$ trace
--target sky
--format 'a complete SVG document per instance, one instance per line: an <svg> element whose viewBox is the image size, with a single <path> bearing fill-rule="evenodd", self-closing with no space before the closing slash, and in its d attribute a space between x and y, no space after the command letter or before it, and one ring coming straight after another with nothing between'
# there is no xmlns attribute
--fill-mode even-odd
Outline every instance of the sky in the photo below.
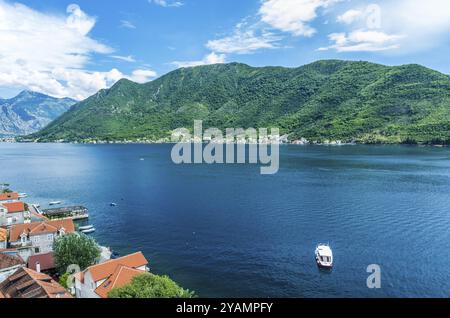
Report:
<svg viewBox="0 0 450 318"><path fill-rule="evenodd" d="M141 83L148 82L177 68L218 63L240 62L255 66L277 66L296 67L321 59L363 60L390 65L417 63L450 75L450 1L446 0L241 0L47 0L22 0L16 1L0 0L0 98L10 98L23 90L33 90L57 97L69 97L81 100L125 78Z"/></svg>

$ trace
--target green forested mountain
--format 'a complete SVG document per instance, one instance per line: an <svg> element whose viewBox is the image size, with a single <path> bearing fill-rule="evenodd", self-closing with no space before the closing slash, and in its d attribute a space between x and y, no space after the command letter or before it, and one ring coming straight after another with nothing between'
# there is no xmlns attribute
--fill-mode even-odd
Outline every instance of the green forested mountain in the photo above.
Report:
<svg viewBox="0 0 450 318"><path fill-rule="evenodd" d="M127 80L121 80L110 89L104 90L76 105L46 128L30 137L43 141L63 140L67 141L106 140L126 140L147 139L156 140L170 136L170 131L179 127L192 127L194 119L204 119L204 127L226 128L231 127L279 127L283 133L290 133L292 139L303 137L312 140L322 141L326 139L348 141L399 143L403 142L450 143L450 77L418 65L408 65L391 67L365 62L326 60L295 68L272 67L256 68L236 63L212 65L179 69L146 84L137 84Z"/></svg>

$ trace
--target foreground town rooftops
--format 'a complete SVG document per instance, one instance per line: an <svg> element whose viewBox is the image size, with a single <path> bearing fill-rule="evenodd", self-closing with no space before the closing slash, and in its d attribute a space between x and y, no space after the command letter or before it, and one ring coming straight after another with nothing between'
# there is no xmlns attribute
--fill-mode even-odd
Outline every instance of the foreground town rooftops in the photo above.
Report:
<svg viewBox="0 0 450 318"><path fill-rule="evenodd" d="M99 295L100 297L104 298L108 298L108 293L113 289L122 287L130 283L135 276L140 275L145 273L145 271L137 269L119 265L113 275L108 278L105 282L95 289L95 293Z"/></svg>
<svg viewBox="0 0 450 318"><path fill-rule="evenodd" d="M0 242L7 241L7 230L3 228L0 228Z"/></svg>
<svg viewBox="0 0 450 318"><path fill-rule="evenodd" d="M2 253L0 253L0 270L11 268L15 266L25 265L24 264L24 262L20 257Z"/></svg>
<svg viewBox="0 0 450 318"><path fill-rule="evenodd" d="M23 202L17 201L19 202L10 202L2 203L3 206L7 209L8 213L13 213L24 212L25 210L25 205Z"/></svg>
<svg viewBox="0 0 450 318"><path fill-rule="evenodd" d="M0 284L0 294L2 294L4 298L72 298L72 296L60 285L49 276L32 270L27 268L21 268L8 278L4 282Z"/></svg>
<svg viewBox="0 0 450 318"><path fill-rule="evenodd" d="M4 201L17 200L19 199L19 194L17 192L14 192L10 193L0 193L0 201Z"/></svg>
<svg viewBox="0 0 450 318"><path fill-rule="evenodd" d="M49 253L42 254L36 255L32 255L28 260L28 268L32 269L33 270L38 270L38 263L39 265L39 270L42 271L46 271L51 270L55 268L54 255L53 251Z"/></svg>
<svg viewBox="0 0 450 318"><path fill-rule="evenodd" d="M93 280L93 281L97 282L107 278L114 274L118 266L124 266L132 268L136 268L148 265L148 262L144 255L140 251L135 253L122 257L89 267L83 272L79 273L78 277L81 282L84 282L84 277L85 273L89 272Z"/></svg>
<svg viewBox="0 0 450 318"><path fill-rule="evenodd" d="M55 233L63 229L66 234L75 232L75 227L73 222L70 218L66 220L60 220L50 221L36 222L27 224L23 224L13 225L10 232L10 242L15 242L20 241L22 233L29 235L39 235L49 233Z"/></svg>
<svg viewBox="0 0 450 318"><path fill-rule="evenodd" d="M144 274L148 271L147 266L148 262L141 252L137 252L117 259L107 261L87 268L85 271L75 274L75 279L80 283L76 283L79 287L81 292L87 292L91 295L98 295L96 297L107 298L109 293L112 289L122 287L131 282L134 277L138 275Z"/></svg>

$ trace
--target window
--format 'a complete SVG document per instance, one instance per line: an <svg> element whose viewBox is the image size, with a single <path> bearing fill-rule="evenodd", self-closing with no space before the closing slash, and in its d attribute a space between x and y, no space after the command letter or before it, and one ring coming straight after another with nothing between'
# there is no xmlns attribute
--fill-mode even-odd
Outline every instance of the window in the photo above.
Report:
<svg viewBox="0 0 450 318"><path fill-rule="evenodd" d="M49 241L53 241L53 234L48 234L47 237L48 242Z"/></svg>
<svg viewBox="0 0 450 318"><path fill-rule="evenodd" d="M41 253L40 252L40 248L36 247L38 248L35 248L35 254Z"/></svg>

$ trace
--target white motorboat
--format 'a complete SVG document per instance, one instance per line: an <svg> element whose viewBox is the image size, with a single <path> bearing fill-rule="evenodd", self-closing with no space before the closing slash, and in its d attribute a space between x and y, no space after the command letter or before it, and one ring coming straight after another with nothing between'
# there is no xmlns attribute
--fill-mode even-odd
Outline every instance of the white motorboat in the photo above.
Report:
<svg viewBox="0 0 450 318"><path fill-rule="evenodd" d="M63 202L59 201L53 201L49 203L50 206L57 205L61 204Z"/></svg>
<svg viewBox="0 0 450 318"><path fill-rule="evenodd" d="M329 269L333 268L333 253L330 246L327 244L319 244L316 249L315 252L316 260L317 264L320 268Z"/></svg>
<svg viewBox="0 0 450 318"><path fill-rule="evenodd" d="M26 193L19 193L19 198L24 198L28 197L28 194Z"/></svg>
<svg viewBox="0 0 450 318"><path fill-rule="evenodd" d="M77 229L80 231L84 231L89 230L94 228L94 226L92 225L88 225L86 226L82 226Z"/></svg>
<svg viewBox="0 0 450 318"><path fill-rule="evenodd" d="M92 228L84 230L80 230L81 233L85 234L89 234L95 232L96 230L93 226Z"/></svg>

